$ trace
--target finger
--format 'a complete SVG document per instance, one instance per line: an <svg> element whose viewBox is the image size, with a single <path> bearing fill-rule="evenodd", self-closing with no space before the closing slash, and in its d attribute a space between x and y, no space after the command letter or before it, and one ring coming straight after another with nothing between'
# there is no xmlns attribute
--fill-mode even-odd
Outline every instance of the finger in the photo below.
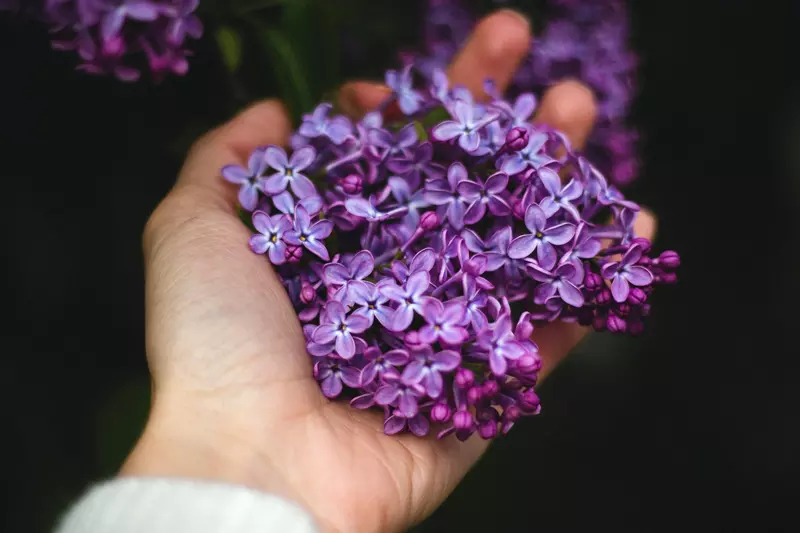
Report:
<svg viewBox="0 0 800 533"><path fill-rule="evenodd" d="M278 100L268 100L253 105L225 124L211 131L198 140L192 148L178 178L178 186L191 185L206 189L217 199L215 205L221 204L230 211L236 204L236 187L224 181L220 175L220 169L227 164L237 164L245 166L252 151L257 147L270 144L283 145L288 141L291 130L291 123L283 105Z"/></svg>
<svg viewBox="0 0 800 533"><path fill-rule="evenodd" d="M558 83L549 88L544 94L538 111L534 119L534 123L545 124L564 133L570 141L574 148L579 149L583 147L593 128L597 113L597 106L592 90L581 83L573 80L567 80Z"/></svg>
<svg viewBox="0 0 800 533"><path fill-rule="evenodd" d="M513 10L505 9L487 16L479 23L453 62L448 72L451 84L466 86L479 100L486 97L483 87L485 79L492 79L501 92L505 90L519 65L529 51L531 38L529 22L524 16ZM361 81L345 84L340 91L340 103L345 113L352 117L358 118L367 112L376 109L391 93L391 89L381 84Z"/></svg>
<svg viewBox="0 0 800 533"><path fill-rule="evenodd" d="M569 352L576 346L592 328L570 323L556 321L536 331L533 337L539 348L539 352L544 366L539 373L540 380L546 377ZM636 219L634 225L634 231L637 236L654 239L657 224L655 216L647 210L642 209Z"/></svg>

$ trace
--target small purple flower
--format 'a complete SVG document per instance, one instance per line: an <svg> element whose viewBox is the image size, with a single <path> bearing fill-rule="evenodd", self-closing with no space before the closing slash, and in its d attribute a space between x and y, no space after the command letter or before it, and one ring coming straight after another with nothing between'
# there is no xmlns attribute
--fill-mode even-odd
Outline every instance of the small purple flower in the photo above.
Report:
<svg viewBox="0 0 800 533"><path fill-rule="evenodd" d="M356 354L356 346L353 335L364 332L369 326L368 321L365 317L358 315L346 316L346 307L337 301L329 301L325 307L324 322L314 330L312 339L315 343L324 344L334 342L336 351L341 358L350 359Z"/></svg>
<svg viewBox="0 0 800 533"><path fill-rule="evenodd" d="M365 387L371 384L376 378L386 373L397 373L397 368L406 364L410 359L409 353L403 349L392 349L383 354L378 347L369 347L364 352L364 358L368 361L361 371L361 387Z"/></svg>
<svg viewBox="0 0 800 533"><path fill-rule="evenodd" d="M313 164L316 154L314 148L310 146L303 147L293 153L288 160L284 149L274 146L268 146L265 152L265 159L269 166L278 172L268 177L264 185L264 191L270 195L275 195L286 190L288 185L294 194L301 199L318 194L315 185L301 172Z"/></svg>
<svg viewBox="0 0 800 533"><path fill-rule="evenodd" d="M420 271L410 275L403 287L392 284L383 285L378 289L382 294L391 300L399 304L393 316L391 331L402 331L408 328L411 324L415 312L421 313L424 296L430 285L430 276L428 272L424 271Z"/></svg>
<svg viewBox="0 0 800 533"><path fill-rule="evenodd" d="M249 158L247 169L238 165L228 165L222 168L221 174L225 180L241 186L238 195L238 200L244 210L253 211L256 207L258 203L259 191L262 187L263 175L267 168L267 164L264 158L264 149L255 149Z"/></svg>
<svg viewBox="0 0 800 533"><path fill-rule="evenodd" d="M458 352L451 350L445 350L435 353L430 346L424 346L419 350L412 352L412 359L405 368L402 375L402 379L405 383L420 384L425 390L426 394L432 398L437 398L442 394L444 387L442 372L449 373L456 369L461 362L461 357Z"/></svg>
<svg viewBox="0 0 800 533"><path fill-rule="evenodd" d="M127 18L128 19L140 22L152 22L159 18L162 11L167 8L151 0L125 0L121 2L117 2L117 6L109 10L103 18L101 25L101 32L102 38L106 41L114 39L118 37Z"/></svg>
<svg viewBox="0 0 800 533"><path fill-rule="evenodd" d="M419 225L420 221L419 209L430 205L424 196L424 192L421 188L412 192L408 182L403 178L394 176L387 179L389 187L398 205L407 209L403 222L412 232Z"/></svg>
<svg viewBox="0 0 800 533"><path fill-rule="evenodd" d="M166 31L167 39L172 46L181 46L184 42L187 35L195 39L202 38L203 26L199 18L194 14L199 6L199 0L179 0L174 19L170 23Z"/></svg>
<svg viewBox="0 0 800 533"><path fill-rule="evenodd" d="M479 130L491 122L497 119L497 115L492 113L486 115L477 121L474 115L474 105L459 99L453 102L450 110L454 120L447 120L434 127L432 131L433 138L439 141L449 141L457 138L460 147L467 152L474 152L479 148L480 142Z"/></svg>
<svg viewBox="0 0 800 533"><path fill-rule="evenodd" d="M399 375L388 371L381 376L383 383L376 391L374 397L376 404L384 406L395 406L400 415L404 418L412 418L416 416L419 411L418 401L424 396L425 390L420 384L404 382Z"/></svg>
<svg viewBox="0 0 800 533"><path fill-rule="evenodd" d="M324 395L330 399L336 398L343 391L343 383L349 387L354 388L358 388L362 386L361 381L361 372L356 368L350 365L345 361L326 358L316 363L314 367L314 373L315 377L320 383L321 389Z"/></svg>
<svg viewBox="0 0 800 533"><path fill-rule="evenodd" d="M611 291L613 297L615 301L621 303L627 300L631 285L642 287L652 284L654 278L652 273L646 268L642 266L636 265L642 256L642 250L640 245L634 244L628 249L619 262L610 262L603 266L601 272L602 277L607 280L612 280Z"/></svg>
<svg viewBox="0 0 800 533"><path fill-rule="evenodd" d="M526 210L524 220L526 227L532 233L519 236L512 240L509 246L508 255L515 260L527 257L536 249L538 262L542 268L549 270L554 266L558 258L554 245L564 245L573 238L575 231L575 226L568 223L563 223L547 227L547 216L539 206L532 204Z"/></svg>
<svg viewBox="0 0 800 533"><path fill-rule="evenodd" d="M378 222L397 217L406 213L409 209L405 207L394 208L387 212L379 211L374 203L373 199L368 200L360 197L347 198L344 204L347 212L357 217L363 218L370 222Z"/></svg>
<svg viewBox="0 0 800 533"><path fill-rule="evenodd" d="M367 139L371 150L379 160L383 161L389 157L401 156L406 158L412 148L418 141L417 129L413 123L402 127L395 135L383 128L372 128L367 131Z"/></svg>
<svg viewBox="0 0 800 533"><path fill-rule="evenodd" d="M462 163L458 162L454 162L449 168L447 172L447 180L437 180L430 183L426 186L425 195L425 199L430 203L441 207L442 209L440 216L447 219L453 227L459 229L463 227L464 223L464 218L467 206L467 202L458 191L458 184L463 181L468 180L468 174L466 169Z"/></svg>
<svg viewBox="0 0 800 533"><path fill-rule="evenodd" d="M407 65L402 71L387 70L385 77L385 81L387 86L392 89L397 99L398 106L404 115L412 115L420 109L422 98L420 94L413 88L413 80L411 74L411 65Z"/></svg>
<svg viewBox="0 0 800 533"><path fill-rule="evenodd" d="M312 138L323 136L328 138L336 145L340 145L346 140L348 136L352 135L353 129L351 122L345 117L340 115L330 118L326 115L332 110L332 105L327 103L322 103L316 107L313 113L304 115L303 120L298 132L305 137Z"/></svg>
<svg viewBox="0 0 800 533"><path fill-rule="evenodd" d="M597 256L602 248L602 244L600 240L592 237L588 227L585 222L581 222L577 227L574 238L569 250L562 256L561 262L570 262L576 268L582 280L584 276L584 267L581 259L591 259Z"/></svg>
<svg viewBox="0 0 800 533"><path fill-rule="evenodd" d="M294 224L293 229L284 234L284 239L288 244L304 247L327 262L330 258L328 251L322 241L330 235L333 229L333 223L329 220L321 220L311 223L311 218L305 208L298 205L295 212Z"/></svg>
<svg viewBox="0 0 800 533"><path fill-rule="evenodd" d="M415 417L407 418L403 417L397 410L392 415L387 417L384 423L384 433L387 435L394 435L401 432L407 427L410 432L418 437L423 437L427 435L430 429L430 423L425 413L418 413Z"/></svg>
<svg viewBox="0 0 800 533"><path fill-rule="evenodd" d="M255 211L252 217L252 221L255 228L259 233L252 236L249 241L252 251L258 254L262 254L267 253L271 262L276 265L284 264L285 260L285 255L286 245L283 239L285 233L293 227L291 219L285 215L280 215L270 216L265 213L260 211Z"/></svg>
<svg viewBox="0 0 800 533"><path fill-rule="evenodd" d="M386 167L392 172L406 178L411 189L416 189L423 183L425 176L429 179L437 179L443 174L444 170L439 164L432 162L433 154L433 145L429 142L424 142L415 149L412 156L408 158L394 158L386 160Z"/></svg>
<svg viewBox="0 0 800 533"><path fill-rule="evenodd" d="M326 284L331 287L338 288L334 296L337 301L346 303L351 301L351 295L349 294L355 284L372 274L374 267L374 260L372 255L369 251L363 250L353 256L348 266L338 263L329 263L324 266L323 271L323 278Z"/></svg>
<svg viewBox="0 0 800 533"><path fill-rule="evenodd" d="M552 273L533 263L529 263L529 270L532 277L541 283L534 290L534 303L543 304L557 293L564 302L574 307L582 307L584 303L584 297L577 285L583 281L581 275L572 263L567 262L561 264Z"/></svg>
<svg viewBox="0 0 800 533"><path fill-rule="evenodd" d="M488 356L491 371L497 376L503 376L507 370L508 364L508 360L517 360L525 354L525 350L516 339L512 328L510 319L506 314L502 314L490 327L479 334L477 343L480 348L485 351Z"/></svg>
<svg viewBox="0 0 800 533"><path fill-rule="evenodd" d="M423 271L429 273L435 264L436 258L435 252L430 248L425 248L417 253L412 259L408 266L404 262L398 261L393 261L391 267L391 272L398 282L405 283L410 275Z"/></svg>
<svg viewBox="0 0 800 533"><path fill-rule="evenodd" d="M293 195L287 190L272 197L271 199L276 208L283 213L294 217L296 206L300 205L304 207L310 216L314 216L321 211L323 204L323 199L317 195L309 196L296 202Z"/></svg>
<svg viewBox="0 0 800 533"><path fill-rule="evenodd" d="M521 127L527 129L529 126L529 119L537 107L537 101L535 95L529 92L520 94L516 99L513 106L501 100L492 103L492 107L498 109L507 118L511 118L511 127Z"/></svg>
<svg viewBox="0 0 800 533"><path fill-rule="evenodd" d="M465 180L458 182L457 190L470 204L464 215L464 223L468 225L474 224L481 220L486 213L487 207L492 214L497 217L509 215L511 210L507 202L500 196L505 190L509 180L507 175L501 172L497 172L490 176L484 185L477 177L477 181Z"/></svg>
<svg viewBox="0 0 800 533"><path fill-rule="evenodd" d="M577 221L581 221L581 215L577 208L572 202L581 197L583 193L583 187L579 181L572 179L562 189L560 178L556 172L549 168L540 168L537 174L545 188L549 192L549 196L543 198L539 204L549 219L562 208L566 211Z"/></svg>
<svg viewBox="0 0 800 533"><path fill-rule="evenodd" d="M390 327L393 314L392 310L387 304L388 298L381 293L378 286L392 282L383 279L378 285L368 282L351 282L350 290L351 302L360 307L352 314L362 316L368 320L371 327L376 317L383 327Z"/></svg>
<svg viewBox="0 0 800 533"><path fill-rule="evenodd" d="M488 320L483 310L487 307L488 298L487 294L473 286L467 297L466 295L450 301L457 301L463 303L466 311L464 319L461 325L466 326L470 324L475 331L480 331L488 326Z"/></svg>
<svg viewBox="0 0 800 533"><path fill-rule="evenodd" d="M534 131L530 136L527 146L521 150L502 157L499 161L499 169L503 172L509 175L515 175L529 168L539 169L544 166L552 163L554 159L548 155L544 149L549 137L546 133L539 131Z"/></svg>
<svg viewBox="0 0 800 533"><path fill-rule="evenodd" d="M420 341L427 344L432 344L438 341L451 345L457 345L465 341L469 335L463 324L466 314L466 308L461 302L451 301L444 304L435 298L429 298L422 303L421 314L427 323L419 331Z"/></svg>

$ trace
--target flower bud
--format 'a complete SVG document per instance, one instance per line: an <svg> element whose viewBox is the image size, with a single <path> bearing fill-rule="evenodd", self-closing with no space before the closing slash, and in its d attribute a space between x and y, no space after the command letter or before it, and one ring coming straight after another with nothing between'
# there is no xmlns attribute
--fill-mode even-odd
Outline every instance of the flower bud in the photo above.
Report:
<svg viewBox="0 0 800 533"><path fill-rule="evenodd" d="M505 142L509 150L518 151L524 149L527 145L529 141L529 133L526 128L518 127L514 127L507 133Z"/></svg>
<svg viewBox="0 0 800 533"><path fill-rule="evenodd" d="M528 411L534 411L538 409L540 405L540 400L537 394L533 390L529 389L524 392L520 395L520 407Z"/></svg>
<svg viewBox="0 0 800 533"><path fill-rule="evenodd" d="M666 272L657 277L659 283L666 284L673 284L677 283L677 274L673 272Z"/></svg>
<svg viewBox="0 0 800 533"><path fill-rule="evenodd" d="M637 287L630 289L628 298L628 302L634 305L639 305L645 302L647 298L645 291Z"/></svg>
<svg viewBox="0 0 800 533"><path fill-rule="evenodd" d="M300 300L305 304L309 304L315 301L316 297L316 292L314 288L311 284L303 280L300 293Z"/></svg>
<svg viewBox="0 0 800 533"><path fill-rule="evenodd" d="M467 430L473 428L474 421L472 415L467 410L459 409L453 416L453 423L454 427L458 430Z"/></svg>
<svg viewBox="0 0 800 533"><path fill-rule="evenodd" d="M420 340L418 331L411 331L405 334L404 341L405 345L412 350L422 347L425 344Z"/></svg>
<svg viewBox="0 0 800 533"><path fill-rule="evenodd" d="M478 428L478 433L483 439L488 440L492 439L496 437L498 432L498 426L496 421L491 421L480 425Z"/></svg>
<svg viewBox="0 0 800 533"><path fill-rule="evenodd" d="M538 371L541 367L541 362L540 358L530 353L526 353L520 357L517 361L516 365L519 371L526 374L531 373Z"/></svg>
<svg viewBox="0 0 800 533"><path fill-rule="evenodd" d="M440 225L440 219L435 211L430 211L423 213L420 219L420 226L424 231L428 231L432 230L436 228Z"/></svg>
<svg viewBox="0 0 800 533"><path fill-rule="evenodd" d="M626 323L624 319L616 315L610 315L607 320L606 326L610 332L615 333L623 333L626 329Z"/></svg>
<svg viewBox="0 0 800 533"><path fill-rule="evenodd" d="M616 313L621 317L627 317L629 314L631 309L629 304L625 303L620 303L616 308Z"/></svg>
<svg viewBox="0 0 800 533"><path fill-rule="evenodd" d="M436 403L432 408L430 414L431 420L435 422L445 422L450 419L451 415L451 410L449 406L445 403Z"/></svg>
<svg viewBox="0 0 800 533"><path fill-rule="evenodd" d="M303 255L303 251L302 247L291 245L287 245L285 252L285 256L288 263L297 263L301 260Z"/></svg>
<svg viewBox="0 0 800 533"><path fill-rule="evenodd" d="M462 390L471 387L474 382L474 375L472 371L468 369L464 368L459 368L455 375L454 379L456 386Z"/></svg>
<svg viewBox="0 0 800 533"><path fill-rule="evenodd" d="M486 398L492 398L500 392L500 387L496 380L487 380L483 385L482 390L483 388L483 393Z"/></svg>
<svg viewBox="0 0 800 533"><path fill-rule="evenodd" d="M470 388L467 392L467 399L470 404L477 404L483 397L483 391L481 385L477 385Z"/></svg>
<svg viewBox="0 0 800 533"><path fill-rule="evenodd" d="M592 322L592 326L595 331L602 332L606 330L607 322L607 316L603 314L598 314L594 316Z"/></svg>
<svg viewBox="0 0 800 533"><path fill-rule="evenodd" d="M597 296L596 299L598 305L606 305L611 302L612 296L610 290L606 288L601 291Z"/></svg>
<svg viewBox="0 0 800 533"><path fill-rule="evenodd" d="M669 250L661 253L657 260L658 264L664 268L669 269L674 269L680 266L680 257L678 253L674 251Z"/></svg>
<svg viewBox="0 0 800 533"><path fill-rule="evenodd" d="M521 416L522 412L519 406L515 404L512 404L505 408L503 414L503 418L507 421L514 421L518 420Z"/></svg>
<svg viewBox="0 0 800 533"><path fill-rule="evenodd" d="M356 174L350 174L341 180L340 184L344 192L352 195L361 193L363 189L363 179L360 175Z"/></svg>
<svg viewBox="0 0 800 533"><path fill-rule="evenodd" d="M587 272L584 282L586 289L593 292L603 287L603 282L602 278L599 274L592 272Z"/></svg>

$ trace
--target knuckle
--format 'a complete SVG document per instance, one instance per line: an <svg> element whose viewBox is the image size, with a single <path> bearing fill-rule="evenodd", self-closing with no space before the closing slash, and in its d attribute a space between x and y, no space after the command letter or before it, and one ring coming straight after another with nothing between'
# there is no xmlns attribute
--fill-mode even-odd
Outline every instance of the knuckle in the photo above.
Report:
<svg viewBox="0 0 800 533"><path fill-rule="evenodd" d="M557 128L563 128L576 124L592 124L596 118L597 108L594 95L591 89L578 81L568 80L559 83L548 90L543 99L542 105L547 109L548 121L551 125Z"/></svg>
<svg viewBox="0 0 800 533"><path fill-rule="evenodd" d="M487 60L495 62L502 62L507 61L511 58L516 59L529 49L530 41L530 27L523 16L509 10L502 10L486 18L479 26L476 31L476 35L481 43L485 43L483 51Z"/></svg>

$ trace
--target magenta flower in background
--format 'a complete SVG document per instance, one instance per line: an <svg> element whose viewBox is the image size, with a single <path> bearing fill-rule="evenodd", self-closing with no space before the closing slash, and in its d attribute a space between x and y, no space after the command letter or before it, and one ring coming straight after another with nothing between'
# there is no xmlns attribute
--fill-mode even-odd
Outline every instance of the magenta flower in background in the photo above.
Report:
<svg viewBox="0 0 800 533"><path fill-rule="evenodd" d="M204 28L195 13L200 0L78 0L16 1L0 0L0 10L22 11L35 17L51 28L53 47L60 50L74 51L81 60L78 69L95 74L112 74L124 81L137 81L141 75L140 64L146 63L154 79L158 80L167 74L185 75L188 70L186 43L190 39L200 39Z"/></svg>

